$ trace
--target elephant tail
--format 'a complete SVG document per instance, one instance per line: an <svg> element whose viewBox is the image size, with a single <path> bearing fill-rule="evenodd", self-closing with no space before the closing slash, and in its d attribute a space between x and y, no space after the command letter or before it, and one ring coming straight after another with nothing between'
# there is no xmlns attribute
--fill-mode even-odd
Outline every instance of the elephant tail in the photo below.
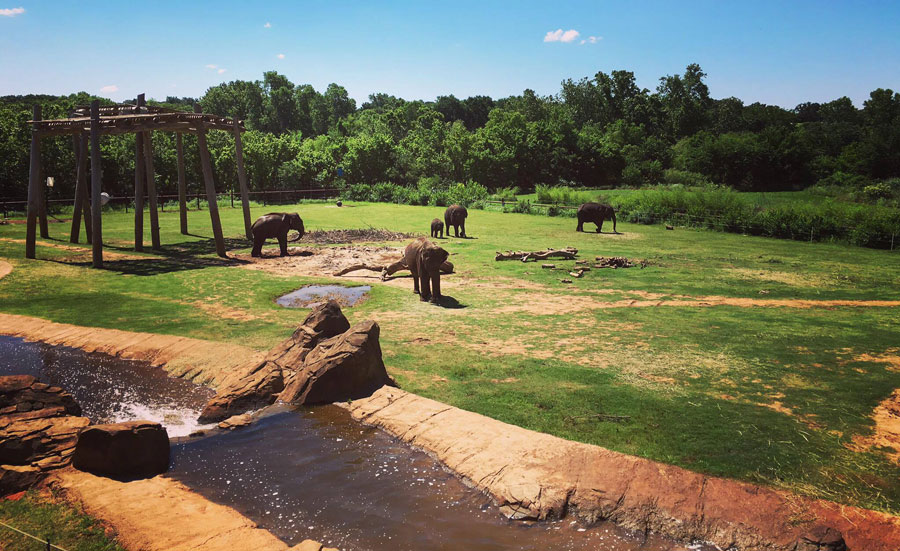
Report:
<svg viewBox="0 0 900 551"><path fill-rule="evenodd" d="M616 216L615 211L612 211L611 213L611 217L613 224L614 233L618 233L616 229Z"/></svg>

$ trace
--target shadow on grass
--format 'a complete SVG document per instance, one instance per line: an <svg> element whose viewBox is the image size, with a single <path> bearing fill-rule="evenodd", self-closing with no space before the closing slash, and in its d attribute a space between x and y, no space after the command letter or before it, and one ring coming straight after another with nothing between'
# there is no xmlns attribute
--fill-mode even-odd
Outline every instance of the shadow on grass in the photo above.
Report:
<svg viewBox="0 0 900 551"><path fill-rule="evenodd" d="M448 295L441 295L439 302L433 303L437 306L448 309L462 309L467 307L467 305L461 303L453 297Z"/></svg>
<svg viewBox="0 0 900 551"><path fill-rule="evenodd" d="M136 258L104 258L103 269L123 274L143 276L148 276L213 267L247 264L247 261L234 258L222 258L215 256L216 250L214 238L207 238L202 240L162 246L160 250L153 250L145 245L144 251L160 257ZM247 248L248 242L243 239L225 238L225 251ZM91 261L55 260L47 260L56 263L79 266L91 266ZM104 244L105 249L121 253L134 252L131 247Z"/></svg>

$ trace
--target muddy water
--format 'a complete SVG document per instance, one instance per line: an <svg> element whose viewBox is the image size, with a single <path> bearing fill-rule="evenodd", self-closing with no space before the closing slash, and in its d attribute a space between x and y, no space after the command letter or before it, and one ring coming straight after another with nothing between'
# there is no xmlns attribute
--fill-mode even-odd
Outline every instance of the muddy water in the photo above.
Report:
<svg viewBox="0 0 900 551"><path fill-rule="evenodd" d="M181 379L169 377L164 370L151 366L148 362L125 360L101 354L88 354L78 349L27 342L19 338L0 336L0 375L28 374L43 382L62 387L73 395L82 408L83 414L96 423L117 422L139 419L159 422L165 426L170 437L185 436L199 428L196 420L205 402L214 394L212 390Z"/></svg>
<svg viewBox="0 0 900 551"><path fill-rule="evenodd" d="M372 288L366 285L351 287L346 287L339 285L309 285L277 298L275 303L288 308L312 308L330 299L334 299L342 306L352 306L360 302Z"/></svg>
<svg viewBox="0 0 900 551"><path fill-rule="evenodd" d="M439 550L530 550L667 551L711 548L677 545L651 537L647 540L605 524L586 528L569 520L550 523L525 523L505 520L483 495L471 490L424 453L415 450L380 431L354 422L345 410L331 405L305 410L284 410L244 429L174 446L172 466L167 476L174 477L210 499L231 506L292 545L309 537L344 550L368 551Z"/></svg>

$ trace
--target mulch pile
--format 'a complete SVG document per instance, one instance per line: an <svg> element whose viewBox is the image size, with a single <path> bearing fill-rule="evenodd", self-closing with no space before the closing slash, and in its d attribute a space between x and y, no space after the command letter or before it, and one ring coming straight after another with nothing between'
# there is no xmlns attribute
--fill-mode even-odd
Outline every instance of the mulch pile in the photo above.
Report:
<svg viewBox="0 0 900 551"><path fill-rule="evenodd" d="M324 230L317 230L306 233L301 240L304 242L309 242L319 244L336 244L358 242L376 242L399 241L418 237L417 235L404 233L394 232L386 229L366 228L364 229Z"/></svg>

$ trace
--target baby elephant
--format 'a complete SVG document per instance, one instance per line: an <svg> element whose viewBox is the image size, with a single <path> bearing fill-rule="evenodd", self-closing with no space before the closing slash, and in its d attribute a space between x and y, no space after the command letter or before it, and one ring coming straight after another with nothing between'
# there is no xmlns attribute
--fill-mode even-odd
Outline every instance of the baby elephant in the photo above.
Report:
<svg viewBox="0 0 900 551"><path fill-rule="evenodd" d="M443 238L444 224L440 219L434 218L431 223L431 238Z"/></svg>
<svg viewBox="0 0 900 551"><path fill-rule="evenodd" d="M414 280L414 293L419 294L421 302L430 300L433 303L439 303L441 298L440 287L440 267L447 259L450 253L421 236L406 247L404 255L404 261L410 270Z"/></svg>
<svg viewBox="0 0 900 551"><path fill-rule="evenodd" d="M261 257L261 249L266 239L276 237L279 243L281 256L287 256L287 235L290 230L299 231L299 236L293 241L301 239L305 232L303 221L297 213L271 213L258 218L251 227L253 239L252 257Z"/></svg>
<svg viewBox="0 0 900 551"><path fill-rule="evenodd" d="M613 223L613 232L618 233L616 229L616 218L614 210L611 206L592 202L581 204L577 211L577 218L578 222L576 231L580 232L584 231L583 226L585 222L595 223L597 227L597 233L601 232L603 223L607 219L611 219Z"/></svg>

